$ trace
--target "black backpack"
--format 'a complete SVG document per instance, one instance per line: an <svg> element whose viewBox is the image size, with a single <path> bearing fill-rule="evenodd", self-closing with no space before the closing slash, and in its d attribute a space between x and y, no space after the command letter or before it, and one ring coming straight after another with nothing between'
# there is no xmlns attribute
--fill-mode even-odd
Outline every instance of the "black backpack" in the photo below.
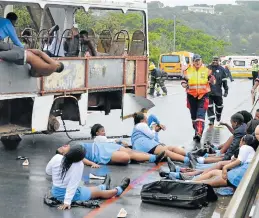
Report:
<svg viewBox="0 0 259 218"><path fill-rule="evenodd" d="M197 183L184 181L174 180L162 180L158 181L144 185L141 191L141 198L143 202L157 204L167 206L176 207L191 208L195 209L198 208L202 208L203 206L207 206L209 202L215 202L218 198L211 186L204 184Z"/></svg>

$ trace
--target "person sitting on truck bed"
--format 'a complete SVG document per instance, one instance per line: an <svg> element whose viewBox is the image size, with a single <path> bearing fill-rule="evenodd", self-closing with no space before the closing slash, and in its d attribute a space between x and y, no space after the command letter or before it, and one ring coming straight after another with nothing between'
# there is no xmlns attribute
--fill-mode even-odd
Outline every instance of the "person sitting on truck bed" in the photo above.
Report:
<svg viewBox="0 0 259 218"><path fill-rule="evenodd" d="M51 59L48 55L41 51L36 49L30 49L26 50L24 49L9 43L1 42L0 43L0 59L1 59L8 62L14 63L18 65L25 65L26 63L30 65L31 67L30 74L34 77L48 76L55 72L59 73L63 71L64 67L63 63L55 60Z"/></svg>
<svg viewBox="0 0 259 218"><path fill-rule="evenodd" d="M80 40L81 52L80 56L82 57L89 56L97 56L97 53L95 49L94 44L88 37L88 32L86 30L82 30L80 33Z"/></svg>
<svg viewBox="0 0 259 218"><path fill-rule="evenodd" d="M15 24L18 19L17 15L15 13L11 12L7 14L6 18L1 18L0 16L0 40L4 40L5 38L9 37L15 45L20 47L23 48L23 45L17 36L16 31L14 27Z"/></svg>
<svg viewBox="0 0 259 218"><path fill-rule="evenodd" d="M126 144L116 140L108 140L105 134L105 130L103 126L99 124L95 124L91 129L91 134L94 139L94 143L83 143L84 148L85 146L86 152L85 158L83 161L85 165L88 165L94 168L100 168L99 164L105 165L108 164L121 164L126 165L132 160L139 162L144 162L149 161L150 163L154 163L158 164L164 157L165 153L163 152L157 155L153 155L142 152L137 152L123 146L123 145L127 145ZM63 154L69 145L65 145L57 149L56 153Z"/></svg>
<svg viewBox="0 0 259 218"><path fill-rule="evenodd" d="M78 57L79 55L79 32L77 28L73 27L69 33L67 38L64 42L64 46L65 56L68 57Z"/></svg>

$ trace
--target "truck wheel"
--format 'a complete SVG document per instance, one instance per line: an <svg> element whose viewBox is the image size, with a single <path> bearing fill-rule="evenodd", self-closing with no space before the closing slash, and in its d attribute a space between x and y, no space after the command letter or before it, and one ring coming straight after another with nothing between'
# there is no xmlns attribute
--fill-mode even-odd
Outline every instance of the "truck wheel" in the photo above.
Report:
<svg viewBox="0 0 259 218"><path fill-rule="evenodd" d="M13 150L17 149L18 146L22 139L19 135L13 135L9 136L3 136L1 137L1 141L4 146L5 149L8 150Z"/></svg>

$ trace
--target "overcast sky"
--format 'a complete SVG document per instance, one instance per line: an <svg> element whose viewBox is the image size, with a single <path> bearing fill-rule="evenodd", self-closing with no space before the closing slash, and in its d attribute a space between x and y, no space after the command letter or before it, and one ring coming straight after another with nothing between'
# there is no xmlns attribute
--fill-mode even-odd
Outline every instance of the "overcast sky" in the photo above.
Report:
<svg viewBox="0 0 259 218"><path fill-rule="evenodd" d="M181 5L185 5L202 4L208 4L212 5L219 4L234 4L235 2L235 0L160 0L160 2L165 3L163 4L172 6ZM148 0L151 1L158 1L156 0Z"/></svg>

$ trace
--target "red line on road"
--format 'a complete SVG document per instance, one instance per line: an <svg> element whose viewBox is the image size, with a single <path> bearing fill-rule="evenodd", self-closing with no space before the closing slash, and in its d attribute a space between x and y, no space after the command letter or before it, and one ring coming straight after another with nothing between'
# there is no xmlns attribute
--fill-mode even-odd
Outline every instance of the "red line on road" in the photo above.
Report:
<svg viewBox="0 0 259 218"><path fill-rule="evenodd" d="M129 186L123 193L122 195L124 195L132 189L134 188L144 180L148 177L148 175L155 171L156 171L165 163L160 163L159 165L155 166L147 171L139 177L132 181ZM105 208L114 203L121 198L119 197L114 197L116 198L112 198L105 201L100 206L100 208L97 208L93 210L85 216L83 217L86 218L92 218L96 216L99 213L105 209Z"/></svg>

